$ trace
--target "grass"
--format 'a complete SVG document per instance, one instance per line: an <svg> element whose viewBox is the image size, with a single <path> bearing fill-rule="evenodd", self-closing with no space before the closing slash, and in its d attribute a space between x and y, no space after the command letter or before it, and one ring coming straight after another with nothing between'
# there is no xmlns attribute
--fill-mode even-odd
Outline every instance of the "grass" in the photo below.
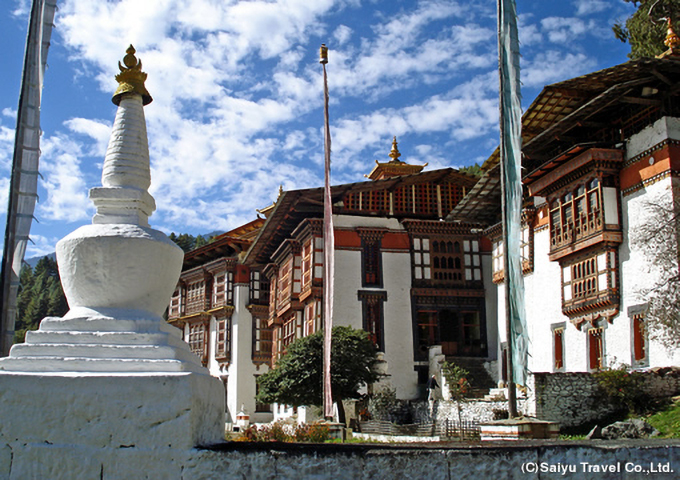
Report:
<svg viewBox="0 0 680 480"><path fill-rule="evenodd" d="M660 438L680 438L680 400L677 400L663 409L646 418L646 421L656 428L660 433Z"/></svg>

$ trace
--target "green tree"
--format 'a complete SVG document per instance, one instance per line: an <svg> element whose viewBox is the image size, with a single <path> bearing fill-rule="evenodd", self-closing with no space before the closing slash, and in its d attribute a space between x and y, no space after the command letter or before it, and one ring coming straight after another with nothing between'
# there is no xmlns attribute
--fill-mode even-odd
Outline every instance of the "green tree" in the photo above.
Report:
<svg viewBox="0 0 680 480"><path fill-rule="evenodd" d="M480 165L476 162L475 164L468 166L460 168L459 171L471 175L478 177L482 176L483 172Z"/></svg>
<svg viewBox="0 0 680 480"><path fill-rule="evenodd" d="M613 26L614 36L625 43L630 43L631 51L628 56L633 59L644 57L654 57L664 52L667 48L664 44L667 28L666 18L670 15L673 21L674 31L678 32L678 22L680 18L680 0L623 0L637 7L637 11L623 22L618 22Z"/></svg>
<svg viewBox="0 0 680 480"><path fill-rule="evenodd" d="M462 422L461 403L465 401L470 392L470 385L468 379L469 375L468 371L452 362L445 362L442 366L442 372L447 381L450 399L456 402L459 424L459 431L462 439Z"/></svg>
<svg viewBox="0 0 680 480"><path fill-rule="evenodd" d="M23 342L26 331L37 329L42 319L48 316L63 316L68 310L68 305L61 284L57 264L55 260L49 257L43 257L37 264L34 270L27 266L23 268L20 277L20 285L17 300L17 318L15 324L15 343Z"/></svg>
<svg viewBox="0 0 680 480"><path fill-rule="evenodd" d="M323 402L322 374L323 368L323 332L321 331L295 341L288 345L286 354L280 358L273 369L258 378L259 391L256 399L263 403L278 403L299 406L321 406ZM344 424L346 420L342 399L360 398L358 391L362 386L376 382L380 375L374 369L377 359L377 352L373 343L366 332L348 327L336 326L332 331L331 366L331 389L333 401L337 403L339 421Z"/></svg>

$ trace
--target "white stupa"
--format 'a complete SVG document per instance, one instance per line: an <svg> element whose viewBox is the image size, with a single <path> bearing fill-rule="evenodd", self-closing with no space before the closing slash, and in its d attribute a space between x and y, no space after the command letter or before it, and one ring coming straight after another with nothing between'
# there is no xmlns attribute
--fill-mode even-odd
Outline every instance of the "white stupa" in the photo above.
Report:
<svg viewBox="0 0 680 480"><path fill-rule="evenodd" d="M63 318L48 317L43 320L38 331L27 333L26 343L13 346L8 357L0 359L0 451L3 443L18 451L30 444L48 445L59 451L60 459L77 471L83 459L83 449L95 449L92 453L100 464L120 461L120 448L166 449L185 449L222 440L224 432L224 390L220 381L210 375L180 336L180 332L161 318L179 277L184 253L161 232L149 227L148 218L155 209L155 203L148 191L150 184L149 153L143 107L153 100L144 86L145 75L131 45L117 75L119 87L112 99L118 108L103 168L102 186L90 190L90 197L97 209L92 224L79 228L56 244L61 279L70 309ZM32 468L30 448L25 457L27 468Z"/></svg>

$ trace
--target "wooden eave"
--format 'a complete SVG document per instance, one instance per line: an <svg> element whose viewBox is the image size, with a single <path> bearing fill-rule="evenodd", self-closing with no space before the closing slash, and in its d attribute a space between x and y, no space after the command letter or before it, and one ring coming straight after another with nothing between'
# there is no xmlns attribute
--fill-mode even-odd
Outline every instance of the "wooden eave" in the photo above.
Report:
<svg viewBox="0 0 680 480"><path fill-rule="evenodd" d="M614 135L621 126L622 119L650 109L663 109L672 96L677 96L680 91L680 60L672 58L643 58L546 86L533 102L522 117L523 167L529 172L530 181L556 167L571 154L579 154L577 146L615 147L624 139L613 135L607 140L600 139L598 134L607 130ZM497 147L482 166L484 174L478 183L447 217L448 221L476 219L491 224L500 216L500 151ZM642 96L645 87L657 90L651 97Z"/></svg>
<svg viewBox="0 0 680 480"><path fill-rule="evenodd" d="M284 240L290 237L292 233L304 219L312 217L321 217L323 213L323 188L313 188L298 190L286 191L281 194L273 210L270 214L247 253L243 263L250 264L268 264L271 260L272 256ZM357 212L344 209L340 202L350 193L355 193L379 190L393 191L401 186L425 183L439 184L448 181L454 182L467 189L472 188L476 183L477 177L464 173L452 168L447 168L422 172L410 175L404 175L377 180L338 185L331 188L331 194L333 206L333 212L337 214L358 215Z"/></svg>

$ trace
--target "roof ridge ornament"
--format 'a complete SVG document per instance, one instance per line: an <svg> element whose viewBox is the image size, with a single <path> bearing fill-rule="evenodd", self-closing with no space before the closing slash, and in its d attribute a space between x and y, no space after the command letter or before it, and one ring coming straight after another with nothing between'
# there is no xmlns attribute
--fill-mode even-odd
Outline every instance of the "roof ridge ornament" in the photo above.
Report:
<svg viewBox="0 0 680 480"><path fill-rule="evenodd" d="M115 78L119 85L111 100L114 104L119 105L122 95L129 93L135 93L142 96L143 105L147 105L152 102L152 98L146 88L144 83L147 78L147 74L142 71L142 62L135 57L136 50L131 44L126 51L126 54L123 59L124 67L119 60L118 65L121 73L115 76Z"/></svg>
<svg viewBox="0 0 680 480"><path fill-rule="evenodd" d="M398 149L397 145L398 145L396 137L394 135L392 144L392 148L389 155L393 160L389 163L405 163L397 159L401 156L401 154Z"/></svg>
<svg viewBox="0 0 680 480"><path fill-rule="evenodd" d="M656 25L660 21L665 21L667 24L666 36L664 40L664 45L669 49L656 57L658 58L662 58L670 56L680 56L680 37L675 32L672 24L673 20L673 15L671 7L664 2L660 7L665 16L663 17L655 18L652 14L652 12L661 0L657 0L650 8L648 14L651 22Z"/></svg>

